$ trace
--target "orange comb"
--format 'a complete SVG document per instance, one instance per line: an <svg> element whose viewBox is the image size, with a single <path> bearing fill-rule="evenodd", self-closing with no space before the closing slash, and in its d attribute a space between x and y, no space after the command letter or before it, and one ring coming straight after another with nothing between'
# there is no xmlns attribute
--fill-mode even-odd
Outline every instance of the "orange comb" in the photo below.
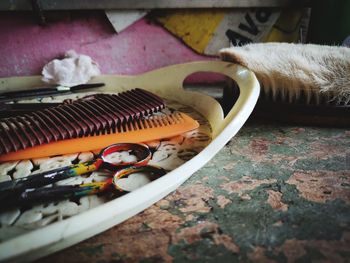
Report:
<svg viewBox="0 0 350 263"><path fill-rule="evenodd" d="M119 130L113 133L85 137L58 141L29 148L6 154L0 156L0 162L44 157L65 154L88 151L92 151L103 148L109 145L117 143L137 143L172 137L199 127L198 122L186 114L179 112L165 115L152 116L147 119L139 119L123 125Z"/></svg>

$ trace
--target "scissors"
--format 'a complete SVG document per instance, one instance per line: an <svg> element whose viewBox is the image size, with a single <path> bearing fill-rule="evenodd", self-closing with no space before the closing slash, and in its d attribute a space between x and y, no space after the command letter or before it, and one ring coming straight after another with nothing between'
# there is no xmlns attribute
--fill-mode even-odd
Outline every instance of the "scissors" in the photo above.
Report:
<svg viewBox="0 0 350 263"><path fill-rule="evenodd" d="M0 200L3 204L6 203L10 206L39 201L47 200L53 198L63 198L75 196L77 197L89 194L93 194L105 191L113 185L120 191L124 191L117 183L118 179L125 177L133 173L142 172L150 173L151 179L155 179L165 174L165 170L159 167L147 165L151 157L151 152L147 145L143 144L125 143L119 143L103 148L97 158L91 161L52 170L11 181L0 183ZM96 182L78 185L61 186L51 187L35 188L56 182L65 179L101 169L112 171L114 175L103 182ZM115 156L126 150L135 157L136 160L123 161L115 160Z"/></svg>
<svg viewBox="0 0 350 263"><path fill-rule="evenodd" d="M50 187L44 187L36 189L27 189L3 203L1 209L7 209L16 206L31 205L40 202L45 202L62 199L73 198L78 198L87 195L98 194L113 188L121 192L130 192L118 183L119 179L123 178L135 173L143 172L148 174L148 178L152 181L164 175L166 172L163 168L156 166L148 165L146 166L131 166L123 168L114 173L113 177L109 178L102 182L96 182L77 185L58 186Z"/></svg>

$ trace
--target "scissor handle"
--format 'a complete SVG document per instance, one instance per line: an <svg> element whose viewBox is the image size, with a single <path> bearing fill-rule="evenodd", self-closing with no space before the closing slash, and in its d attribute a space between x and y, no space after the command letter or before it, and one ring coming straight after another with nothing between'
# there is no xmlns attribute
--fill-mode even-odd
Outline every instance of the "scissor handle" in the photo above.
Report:
<svg viewBox="0 0 350 263"><path fill-rule="evenodd" d="M123 189L117 185L117 179L124 178L131 174L141 172L149 173L152 181L166 174L166 171L162 168L157 166L148 165L144 166L127 166L117 171L114 176L102 182L95 182L78 185L55 186L49 187L44 187L36 189L27 189L22 192L12 196L6 200L0 208L0 210L5 210L17 206L32 205L41 202L46 202L63 199L101 193L109 189L113 189L110 187L114 184L114 188L120 192L128 192L127 190Z"/></svg>
<svg viewBox="0 0 350 263"><path fill-rule="evenodd" d="M58 181L97 170L105 163L107 163L106 158L107 155L113 152L121 151L126 150L132 150L135 154L138 159L136 162L124 163L119 165L115 165L115 168L121 167L125 167L127 165L146 165L151 157L151 153L147 145L142 144L124 143L117 144L111 145L103 149L100 154L100 157L93 161L86 162L59 168L52 170L39 173L26 177L0 183L0 200L2 199L1 196L3 192L8 191L15 192L24 191L25 189L32 188L40 187L45 185L54 183ZM106 165L103 168L111 169L111 165Z"/></svg>
<svg viewBox="0 0 350 263"><path fill-rule="evenodd" d="M6 200L0 208L0 210L8 209L15 206L19 206L32 205L41 202L46 202L63 199L75 197L82 197L82 196L95 194L103 192L111 188L114 183L114 188L121 192L128 192L128 191L118 186L116 181L121 178L126 177L131 174L141 172L146 172L150 174L152 181L166 174L166 172L163 168L156 166L147 165L145 166L128 166L121 169L116 172L113 177L109 178L102 182L95 182L78 185L55 186L49 187L44 187L36 189L27 189L22 192L12 196Z"/></svg>
<svg viewBox="0 0 350 263"><path fill-rule="evenodd" d="M109 146L105 148L101 151L99 156L103 160L104 164L103 165L108 167L105 168L112 170L111 166L116 166L114 167L119 168L129 166L144 166L148 163L152 156L151 152L149 148L146 144L138 143L117 143L119 144L114 144ZM108 155L109 155L116 152L121 152L123 151L132 151L133 155L135 155L137 159L136 161L124 162L119 163L121 164L116 165L112 163L108 159ZM106 165L109 163L111 165Z"/></svg>
<svg viewBox="0 0 350 263"><path fill-rule="evenodd" d="M126 177L134 173L143 172L149 173L152 181L166 174L166 170L158 166L152 165L147 165L145 166L132 166L121 169L115 173L113 177L113 181L114 187L118 190L122 192L129 192L124 189L118 186L117 181L118 179Z"/></svg>
<svg viewBox="0 0 350 263"><path fill-rule="evenodd" d="M0 202L4 203L10 200L14 200L14 202L19 204L23 201L25 203L36 200L40 200L40 195L46 196L46 199L50 199L50 193L58 198L62 196L66 193L71 195L77 191L84 193L86 189L94 188L98 183L91 185L84 184L85 189L79 188L63 187L32 190L35 188L54 183L61 180L94 171L100 168L107 169L113 171L117 171L122 168L129 166L143 166L147 164L151 157L151 152L146 144L123 143L110 145L102 150L98 158L93 161L72 165L36 174L26 177L10 181L0 183ZM118 164L109 163L106 157L111 153L123 151L127 151L131 150L138 160L135 161ZM25 191L28 189L32 189L29 191Z"/></svg>

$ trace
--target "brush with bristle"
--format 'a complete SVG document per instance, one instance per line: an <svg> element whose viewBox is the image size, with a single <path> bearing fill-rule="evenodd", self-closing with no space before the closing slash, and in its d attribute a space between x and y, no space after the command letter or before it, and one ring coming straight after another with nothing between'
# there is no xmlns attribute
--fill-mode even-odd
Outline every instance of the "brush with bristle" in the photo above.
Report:
<svg viewBox="0 0 350 263"><path fill-rule="evenodd" d="M258 44L250 44L243 46L223 49L220 51L221 59L239 64L248 68L255 73L262 87L262 93L257 109L262 110L263 106L270 108L277 104L279 110L288 109L282 114L297 115L300 117L295 119L312 121L316 124L322 123L333 124L333 123L350 125L350 49L346 47L328 46L309 44L267 43L260 43ZM329 120L332 116L333 120Z"/></svg>

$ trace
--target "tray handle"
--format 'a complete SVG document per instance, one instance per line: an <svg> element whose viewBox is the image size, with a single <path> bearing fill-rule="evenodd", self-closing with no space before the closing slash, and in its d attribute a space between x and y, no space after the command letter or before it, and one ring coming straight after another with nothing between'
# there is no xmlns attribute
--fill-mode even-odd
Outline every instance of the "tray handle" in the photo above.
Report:
<svg viewBox="0 0 350 263"><path fill-rule="evenodd" d="M254 108L260 93L260 85L254 73L248 69L239 65L220 61L201 61L197 62L194 62L177 65L176 70L176 83L175 87L183 89L183 83L186 77L197 72L211 72L223 74L236 81L240 90L240 95L233 107L223 120L213 120L218 122L212 127L217 127L213 131L213 138L215 138L225 129L230 131L233 137L243 125L250 115Z"/></svg>

